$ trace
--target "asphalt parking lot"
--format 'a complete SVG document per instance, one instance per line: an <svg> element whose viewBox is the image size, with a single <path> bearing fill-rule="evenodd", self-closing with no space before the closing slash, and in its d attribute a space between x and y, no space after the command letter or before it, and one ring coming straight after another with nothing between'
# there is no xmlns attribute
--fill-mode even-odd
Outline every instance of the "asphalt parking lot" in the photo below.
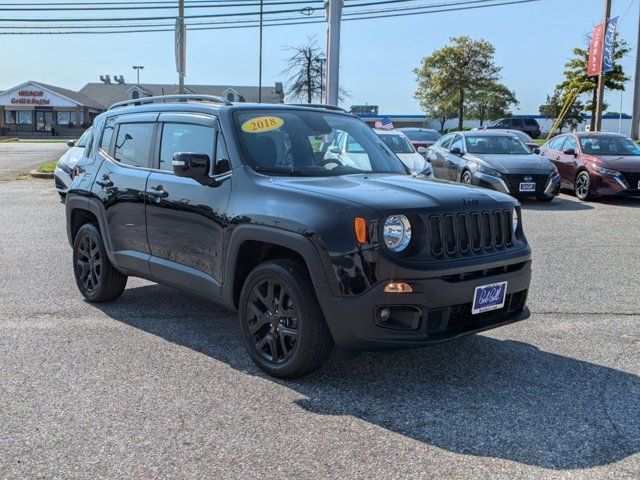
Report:
<svg viewBox="0 0 640 480"><path fill-rule="evenodd" d="M85 303L74 285L63 210L50 180L0 182L0 478L320 478L638 478L640 474L640 253L640 198L583 204L565 193L551 204L525 202L523 218L534 253L534 276L529 303L531 319L477 336L429 348L396 352L363 353L354 357L337 352L320 372L293 382L273 380L260 373L245 354L234 314L192 295L132 278L124 295L114 303L96 306Z"/></svg>
<svg viewBox="0 0 640 480"><path fill-rule="evenodd" d="M5 180L12 180L21 174L27 173L31 170L36 168L44 163L58 159L69 147L63 142L59 143L47 142L0 142L0 181Z"/></svg>

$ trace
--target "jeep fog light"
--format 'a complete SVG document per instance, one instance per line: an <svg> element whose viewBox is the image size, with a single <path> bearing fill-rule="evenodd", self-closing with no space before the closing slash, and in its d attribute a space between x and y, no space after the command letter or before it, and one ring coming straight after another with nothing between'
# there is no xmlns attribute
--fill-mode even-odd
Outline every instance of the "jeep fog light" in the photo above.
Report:
<svg viewBox="0 0 640 480"><path fill-rule="evenodd" d="M399 283L393 282L386 285L384 289L384 293L412 293L413 291L412 287L406 283Z"/></svg>
<svg viewBox="0 0 640 480"><path fill-rule="evenodd" d="M391 215L385 220L383 228L383 238L386 246L395 253L401 252L407 248L411 240L411 225L408 218L404 215Z"/></svg>

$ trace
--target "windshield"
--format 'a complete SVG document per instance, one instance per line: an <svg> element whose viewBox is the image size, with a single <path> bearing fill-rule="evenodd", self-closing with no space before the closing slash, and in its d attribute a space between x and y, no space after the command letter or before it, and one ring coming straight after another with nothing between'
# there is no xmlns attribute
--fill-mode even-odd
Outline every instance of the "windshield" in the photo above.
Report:
<svg viewBox="0 0 640 480"><path fill-rule="evenodd" d="M434 142L438 140L441 136L438 132L423 131L419 131L402 131L411 141L422 142Z"/></svg>
<svg viewBox="0 0 640 480"><path fill-rule="evenodd" d="M394 153L399 154L404 154L415 153L414 147L410 142L404 135L394 134L382 134L380 136L384 142Z"/></svg>
<svg viewBox="0 0 640 480"><path fill-rule="evenodd" d="M242 110L234 112L240 143L250 165L257 171L286 175L321 176L341 175L359 173L389 173L406 174L407 170L399 159L371 129L363 121L349 116L322 111L290 110Z"/></svg>
<svg viewBox="0 0 640 480"><path fill-rule="evenodd" d="M628 138L623 137L605 136L600 136L596 137L581 137L580 142L583 152L583 153L591 155L613 155L636 156L640 155L640 146L635 142Z"/></svg>
<svg viewBox="0 0 640 480"><path fill-rule="evenodd" d="M467 148L470 153L481 154L507 154L512 155L527 154L531 154L531 150L517 138L513 136L509 136L505 135L501 136L477 135L479 136L466 136Z"/></svg>

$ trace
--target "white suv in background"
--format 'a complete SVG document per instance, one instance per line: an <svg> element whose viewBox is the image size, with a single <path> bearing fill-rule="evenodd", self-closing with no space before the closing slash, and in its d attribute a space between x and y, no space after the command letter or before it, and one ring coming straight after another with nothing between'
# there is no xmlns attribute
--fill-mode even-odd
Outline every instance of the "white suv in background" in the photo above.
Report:
<svg viewBox="0 0 640 480"><path fill-rule="evenodd" d="M73 169L79 160L84 154L86 147L91 144L92 136L92 129L88 128L83 134L77 142L70 140L66 143L71 147L60 158L54 172L54 180L56 189L63 199L66 195L68 188L71 183Z"/></svg>

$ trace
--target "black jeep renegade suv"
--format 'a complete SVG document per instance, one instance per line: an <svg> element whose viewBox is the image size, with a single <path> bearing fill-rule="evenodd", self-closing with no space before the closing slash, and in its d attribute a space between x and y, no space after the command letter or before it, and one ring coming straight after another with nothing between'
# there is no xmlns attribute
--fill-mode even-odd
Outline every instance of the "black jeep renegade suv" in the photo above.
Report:
<svg viewBox="0 0 640 480"><path fill-rule="evenodd" d="M277 105L231 104L215 97L174 96L134 100L136 104L119 103L95 119L93 141L76 167L66 202L68 238L73 247L73 265L78 288L90 302L106 302L120 297L130 275L194 291L238 311L244 342L254 362L269 375L290 378L319 368L334 344L344 348L414 347L439 342L518 321L529 316L525 306L531 275L530 250L521 227L519 203L508 195L484 189L421 178L413 175L362 120L331 108Z"/></svg>

